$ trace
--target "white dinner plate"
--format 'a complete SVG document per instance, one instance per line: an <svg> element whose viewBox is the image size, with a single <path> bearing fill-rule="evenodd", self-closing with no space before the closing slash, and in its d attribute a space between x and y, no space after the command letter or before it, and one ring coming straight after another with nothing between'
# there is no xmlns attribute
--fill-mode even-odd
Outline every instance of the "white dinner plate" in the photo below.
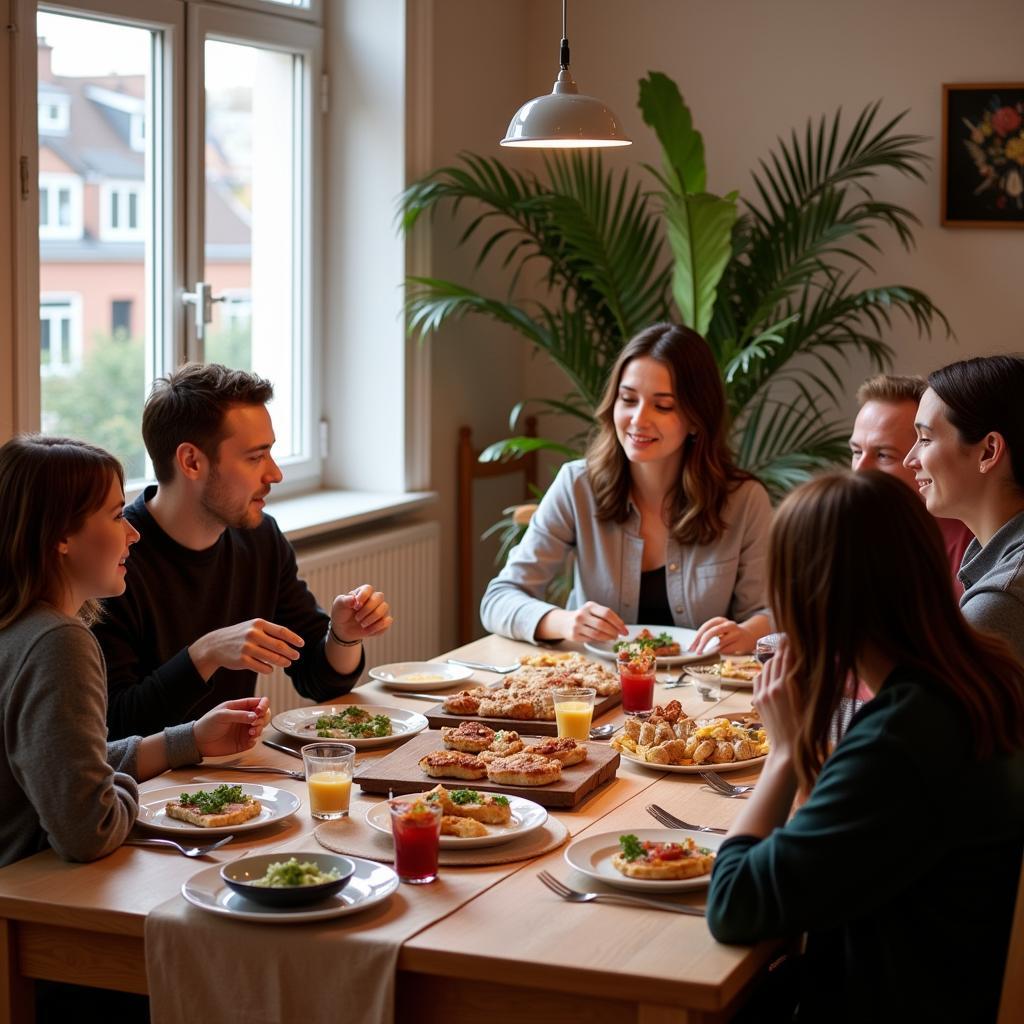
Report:
<svg viewBox="0 0 1024 1024"><path fill-rule="evenodd" d="M385 684L391 689L400 690L429 691L446 689L471 677L474 670L465 667L431 662L405 662L379 666L369 670L369 676Z"/></svg>
<svg viewBox="0 0 1024 1024"><path fill-rule="evenodd" d="M195 793L203 790L210 792L222 783L190 784L165 788L140 794L141 799L138 823L155 830L170 833L181 833L209 835L227 834L256 829L287 818L296 813L302 805L301 799L289 791L269 786L231 781L225 784L239 785L244 793L258 800L261 805L260 815L240 824L205 828L172 818L166 814L165 806L168 802L179 799L183 793Z"/></svg>
<svg viewBox="0 0 1024 1024"><path fill-rule="evenodd" d="M656 658L657 667L677 665L706 658L717 646L713 639L708 649L701 653L691 653L686 650L697 635L697 630L672 626L627 625L628 635L620 642L629 642L645 628L656 636L662 633L667 633L680 645L682 654ZM617 657L613 644L621 641L605 643L584 643L585 649L604 658L613 660Z"/></svg>
<svg viewBox="0 0 1024 1024"><path fill-rule="evenodd" d="M374 715L385 714L391 719L393 732L391 736L368 738L340 739L337 741L347 743L358 749L365 749L385 746L410 737L426 729L428 724L427 719L422 714L401 708L355 704L326 707L320 706L298 708L279 713L272 720L273 727L287 735L311 743L319 742L316 732L316 720L321 717L340 713L349 707L359 706Z"/></svg>
<svg viewBox="0 0 1024 1024"><path fill-rule="evenodd" d="M640 841L677 842L688 836L694 838L698 845L717 851L725 837L718 834L678 829L624 829L581 838L569 845L564 854L565 861L572 867L591 878L618 888L650 892L677 892L707 887L711 878L710 872L693 878L678 880L647 880L630 878L620 873L612 864L612 858L620 851L619 836L633 833Z"/></svg>
<svg viewBox="0 0 1024 1024"><path fill-rule="evenodd" d="M767 758L767 754L745 760L722 763L704 763L692 765L663 765L645 761L639 758L625 750L621 750L620 754L623 759L644 768L658 772L686 774L697 774L701 771L713 771L717 773L757 768L761 766Z"/></svg>
<svg viewBox="0 0 1024 1024"><path fill-rule="evenodd" d="M314 921L362 911L388 898L398 888L399 880L393 869L386 865L351 856L350 860L356 865L356 872L346 886L339 892L318 903L295 908L272 908L252 901L230 889L220 876L221 864L213 865L194 875L183 884L181 891L186 900L203 910L249 921L280 924ZM283 859L293 856L301 861L319 854L289 852L281 854Z"/></svg>
<svg viewBox="0 0 1024 1024"><path fill-rule="evenodd" d="M714 686L725 684L731 688L753 689L754 679L747 679L728 675L728 665L731 659L725 656L722 660L724 664L721 674L710 674L701 667L687 670L686 675L705 685ZM737 660L744 661L749 660L746 656Z"/></svg>
<svg viewBox="0 0 1024 1024"><path fill-rule="evenodd" d="M517 839L539 828L546 822L548 815L546 810L538 804L520 797L508 796L512 818L508 826L486 825L489 835L470 838L440 835L440 847L447 849L464 849L497 845ZM366 821L374 829L388 835L392 834L388 801L383 801L367 810ZM401 799L410 801L426 794L403 794ZM468 786L455 788L473 788Z"/></svg>

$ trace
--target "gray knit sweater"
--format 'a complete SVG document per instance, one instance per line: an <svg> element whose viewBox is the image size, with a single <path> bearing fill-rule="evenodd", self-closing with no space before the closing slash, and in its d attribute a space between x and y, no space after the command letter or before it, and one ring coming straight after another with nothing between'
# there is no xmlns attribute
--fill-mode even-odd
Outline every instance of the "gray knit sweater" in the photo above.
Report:
<svg viewBox="0 0 1024 1024"><path fill-rule="evenodd" d="M124 841L138 814L138 791L135 779L139 736L107 744L105 667L97 641L82 622L41 604L0 632L0 861L2 866L51 846L65 860L86 861L108 855ZM190 724L164 731L171 764L186 764L198 759Z"/></svg>

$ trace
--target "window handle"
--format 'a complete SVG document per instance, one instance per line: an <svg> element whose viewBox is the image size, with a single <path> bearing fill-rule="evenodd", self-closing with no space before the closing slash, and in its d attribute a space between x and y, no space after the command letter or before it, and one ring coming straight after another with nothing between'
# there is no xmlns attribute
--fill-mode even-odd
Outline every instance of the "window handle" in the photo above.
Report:
<svg viewBox="0 0 1024 1024"><path fill-rule="evenodd" d="M205 325L212 321L212 303L225 301L226 296L213 296L212 287L208 282L198 281L195 286L195 291L182 293L181 298L183 303L192 306L194 310L194 322L197 340L202 341L205 337Z"/></svg>

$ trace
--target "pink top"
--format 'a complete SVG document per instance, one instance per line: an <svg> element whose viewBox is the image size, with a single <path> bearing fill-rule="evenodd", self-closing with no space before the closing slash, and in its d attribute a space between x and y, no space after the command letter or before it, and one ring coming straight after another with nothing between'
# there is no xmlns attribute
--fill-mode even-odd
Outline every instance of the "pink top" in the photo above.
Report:
<svg viewBox="0 0 1024 1024"><path fill-rule="evenodd" d="M948 559L950 563L953 581L954 595L958 601L964 589L959 579L958 574L965 551L970 543L974 538L969 529L959 520L942 518L936 518L942 534Z"/></svg>

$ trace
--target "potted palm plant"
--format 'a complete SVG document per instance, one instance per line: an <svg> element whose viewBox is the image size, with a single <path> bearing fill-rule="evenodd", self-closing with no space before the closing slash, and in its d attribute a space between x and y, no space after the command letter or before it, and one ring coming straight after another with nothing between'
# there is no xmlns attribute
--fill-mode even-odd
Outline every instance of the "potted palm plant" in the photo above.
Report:
<svg viewBox="0 0 1024 1024"><path fill-rule="evenodd" d="M459 244L478 246L476 264L500 258L510 277L506 296L488 296L458 282L421 277L407 279L407 317L412 333L434 333L449 319L479 314L510 326L557 364L569 382L564 397L521 400L509 414L513 432L526 404L572 423L567 442L513 435L484 451L482 459L512 458L542 448L571 459L581 454L609 368L627 338L654 321L673 318L707 337L725 383L737 459L778 497L820 468L847 458L848 426L837 417L844 395L839 365L859 353L879 372L891 367L893 351L882 336L898 312L928 335L938 321L948 333L948 320L925 293L905 285L862 284L885 231L910 251L917 219L910 210L872 195L872 185L881 172L890 170L922 180L928 157L919 148L924 138L898 131L905 113L881 122L878 102L865 107L845 133L839 111L790 134L753 172L754 196L716 195L707 190L703 140L674 81L654 71L640 82L639 108L661 145L662 167L643 166L644 180L605 168L598 150L544 154L542 174L513 171L498 159L470 154L412 184L399 200L402 226L410 231L425 212L471 210ZM541 274L544 299L521 303L514 296L520 279L537 268ZM505 531L501 558L523 528L509 517L494 526Z"/></svg>

